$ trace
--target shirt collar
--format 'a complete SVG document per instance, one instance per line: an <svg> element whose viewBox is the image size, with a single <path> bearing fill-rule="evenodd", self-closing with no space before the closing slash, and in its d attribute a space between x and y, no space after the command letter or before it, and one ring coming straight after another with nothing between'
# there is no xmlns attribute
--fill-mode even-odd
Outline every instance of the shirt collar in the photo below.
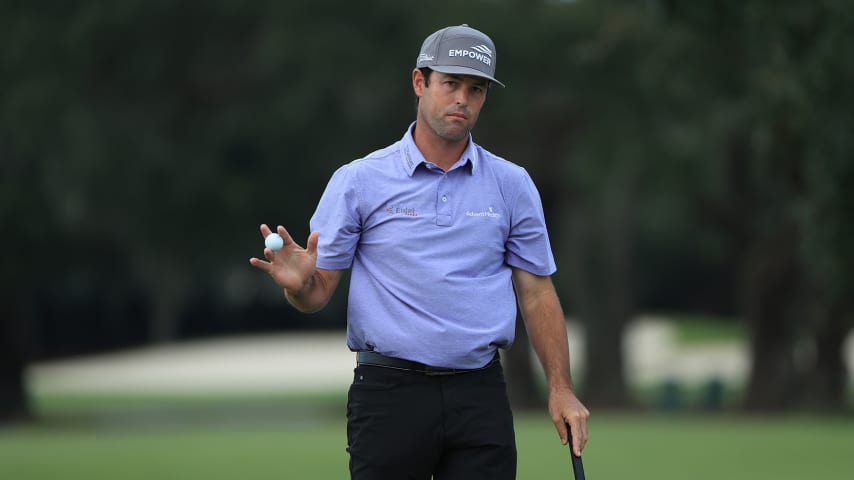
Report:
<svg viewBox="0 0 854 480"><path fill-rule="evenodd" d="M412 122L401 140L401 144L400 157L406 172L411 177L418 166L423 163L428 163L425 159L415 143L412 133L416 122ZM478 162L477 150L470 133L467 145L460 158L452 167L451 170L468 166L469 173L473 174Z"/></svg>

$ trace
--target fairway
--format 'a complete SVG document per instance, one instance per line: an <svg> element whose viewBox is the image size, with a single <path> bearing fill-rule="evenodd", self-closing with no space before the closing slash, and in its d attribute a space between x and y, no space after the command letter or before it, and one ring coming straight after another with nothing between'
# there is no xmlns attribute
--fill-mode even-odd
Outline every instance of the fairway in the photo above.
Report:
<svg viewBox="0 0 854 480"><path fill-rule="evenodd" d="M170 415L146 416L118 421L108 415L88 415L62 418L39 426L0 429L0 478L17 480L56 479L237 479L337 479L348 478L344 415L331 415L327 405L322 416L315 409L289 406L281 413L258 406L262 413L252 416L249 410L189 406ZM592 479L701 479L848 480L854 477L854 420L847 418L799 417L765 417L619 414L598 413L590 419L591 438L584 455L586 473ZM572 478L569 451L557 441L554 430L544 413L523 413L516 416L519 457L518 479Z"/></svg>

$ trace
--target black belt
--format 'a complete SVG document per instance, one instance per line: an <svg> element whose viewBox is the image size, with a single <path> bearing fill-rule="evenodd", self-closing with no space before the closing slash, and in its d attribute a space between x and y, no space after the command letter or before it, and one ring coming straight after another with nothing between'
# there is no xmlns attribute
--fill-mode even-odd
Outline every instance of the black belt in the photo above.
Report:
<svg viewBox="0 0 854 480"><path fill-rule="evenodd" d="M421 373L427 375L452 375L473 372L485 369L491 366L500 360L498 351L492 360L484 367L472 369L462 369L439 367L435 367L417 362L387 356L371 351L359 351L357 354L357 365L372 366L382 367Z"/></svg>

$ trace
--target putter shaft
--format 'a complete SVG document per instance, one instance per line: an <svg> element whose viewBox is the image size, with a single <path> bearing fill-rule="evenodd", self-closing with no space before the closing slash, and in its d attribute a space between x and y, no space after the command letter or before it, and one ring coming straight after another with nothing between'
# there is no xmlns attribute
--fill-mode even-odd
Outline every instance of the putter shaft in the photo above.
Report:
<svg viewBox="0 0 854 480"><path fill-rule="evenodd" d="M570 424L566 424L568 436L568 446L571 454L573 471L575 480L585 480L584 470L581 456L576 456L573 450L573 445L571 431L569 425Z"/></svg>

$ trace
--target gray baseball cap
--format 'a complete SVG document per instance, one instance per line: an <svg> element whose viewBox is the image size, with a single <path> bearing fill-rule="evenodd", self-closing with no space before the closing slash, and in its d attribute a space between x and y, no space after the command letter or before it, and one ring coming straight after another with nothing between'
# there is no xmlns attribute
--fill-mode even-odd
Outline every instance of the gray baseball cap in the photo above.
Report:
<svg viewBox="0 0 854 480"><path fill-rule="evenodd" d="M473 75L487 79L503 87L506 86L495 78L496 58L496 51L493 41L485 34L464 24L459 26L446 27L433 33L424 40L416 64L416 68L428 67L436 71L448 74Z"/></svg>

